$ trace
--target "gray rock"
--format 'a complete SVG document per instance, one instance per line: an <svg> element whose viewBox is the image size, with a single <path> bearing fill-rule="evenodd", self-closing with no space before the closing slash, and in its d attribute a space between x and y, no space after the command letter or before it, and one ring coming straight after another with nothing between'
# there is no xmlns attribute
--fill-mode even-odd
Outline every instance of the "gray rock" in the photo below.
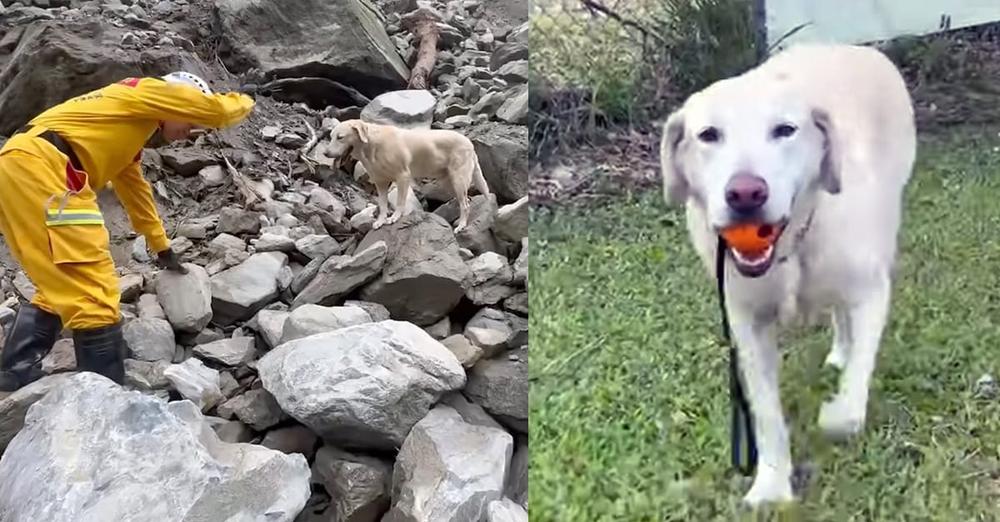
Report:
<svg viewBox="0 0 1000 522"><path fill-rule="evenodd" d="M386 261L387 247L385 241L379 241L359 249L354 256L331 256L322 263L315 276L296 297L291 306L296 307L306 304L333 304L338 302L356 289L371 281L381 273Z"/></svg>
<svg viewBox="0 0 1000 522"><path fill-rule="evenodd" d="M381 304L364 301L348 300L343 303L344 306L355 306L364 309L372 319L373 322L379 322L389 320L391 316L388 310Z"/></svg>
<svg viewBox="0 0 1000 522"><path fill-rule="evenodd" d="M501 251L500 247L492 231L498 209L494 198L481 195L471 197L467 228L458 233L456 237L459 246L470 250L477 255L489 251ZM434 213L446 219L449 223L455 223L459 216L458 202L453 200L437 209Z"/></svg>
<svg viewBox="0 0 1000 522"><path fill-rule="evenodd" d="M497 194L498 202L504 204L512 202L528 195L528 164L527 157L528 135L526 126L491 122L476 125L464 132L474 143L483 173L491 190Z"/></svg>
<svg viewBox="0 0 1000 522"><path fill-rule="evenodd" d="M240 384L230 372L220 372L220 388L224 397L227 399L233 397L240 388Z"/></svg>
<svg viewBox="0 0 1000 522"><path fill-rule="evenodd" d="M371 322L371 317L363 309L351 306L327 307L311 304L306 304L293 310L288 317L284 325L281 344L316 334L331 332L352 326Z"/></svg>
<svg viewBox="0 0 1000 522"><path fill-rule="evenodd" d="M449 317L445 317L440 321L432 325L425 327L424 330L430 335L436 339L440 340L449 336L451 332L451 322Z"/></svg>
<svg viewBox="0 0 1000 522"><path fill-rule="evenodd" d="M307 142L306 138L294 133L285 133L276 137L275 141L278 145L288 149L298 149L304 146Z"/></svg>
<svg viewBox="0 0 1000 522"><path fill-rule="evenodd" d="M130 303L135 301L141 293L144 283L144 279L142 274L124 274L119 279L120 302L125 303Z"/></svg>
<svg viewBox="0 0 1000 522"><path fill-rule="evenodd" d="M521 125L527 124L527 120L529 105L529 90L527 84L523 84L509 90L506 94L506 99L496 112L497 118L508 123Z"/></svg>
<svg viewBox="0 0 1000 522"><path fill-rule="evenodd" d="M484 519L490 503L501 498L513 451L513 438L505 431L467 423L455 410L440 404L412 428L401 449L395 465L392 490L393 506L383 520L389 522L462 522Z"/></svg>
<svg viewBox="0 0 1000 522"><path fill-rule="evenodd" d="M266 126L261 129L261 137L266 141L274 141L281 133L281 127L277 126Z"/></svg>
<svg viewBox="0 0 1000 522"><path fill-rule="evenodd" d="M179 364L172 364L163 370L163 375L178 392L181 396L195 404L203 412L209 410L222 401L224 397L221 390L219 372L204 365L199 359L190 358Z"/></svg>
<svg viewBox="0 0 1000 522"><path fill-rule="evenodd" d="M528 81L529 69L528 60L515 60L502 65L496 72L498 77L510 83L525 83Z"/></svg>
<svg viewBox="0 0 1000 522"><path fill-rule="evenodd" d="M328 235L310 234L294 242L294 248L310 259L315 259L320 258L325 259L341 250L340 246L334 238Z"/></svg>
<svg viewBox="0 0 1000 522"><path fill-rule="evenodd" d="M309 194L308 203L314 205L323 210L331 212L339 222L347 213L347 208L338 198L325 189L316 186Z"/></svg>
<svg viewBox="0 0 1000 522"><path fill-rule="evenodd" d="M492 308L484 308L475 314L466 325L464 335L473 343L483 349L488 358L507 346L508 342L512 339L514 332L507 320L507 315L502 311Z"/></svg>
<svg viewBox="0 0 1000 522"><path fill-rule="evenodd" d="M390 504L389 490L392 474L392 464L373 457L352 454L329 446L325 446L318 451L313 468L313 475L321 482L331 498L328 520L351 522L377 522L388 509Z"/></svg>
<svg viewBox="0 0 1000 522"><path fill-rule="evenodd" d="M526 238L521 241L521 250L516 260L513 264L514 275L513 282L514 284L527 286L528 280L529 246L528 238Z"/></svg>
<svg viewBox="0 0 1000 522"><path fill-rule="evenodd" d="M468 78L462 86L462 97L468 102L473 104L477 102L481 96L482 88L479 83L470 78Z"/></svg>
<svg viewBox="0 0 1000 522"><path fill-rule="evenodd" d="M483 356L483 349L473 344L463 334L455 334L441 341L457 358L464 368L472 368Z"/></svg>
<svg viewBox="0 0 1000 522"><path fill-rule="evenodd" d="M195 240L202 240L208 238L208 230L206 225L202 223L184 223L179 225L176 230L176 235L180 237L184 237ZM207 167L211 169L215 167Z"/></svg>
<svg viewBox="0 0 1000 522"><path fill-rule="evenodd" d="M207 326L213 317L212 306L212 286L207 272L200 266L186 262L187 274L181 274L166 270L160 272L157 276L155 286L157 299L167 319L175 330L182 332L195 333L200 331Z"/></svg>
<svg viewBox="0 0 1000 522"><path fill-rule="evenodd" d="M217 187L222 185L226 182L228 175L222 167L218 165L211 165L201 169L198 174L204 187L209 188ZM194 237L191 239L201 239L206 236L199 237L201 238ZM205 230L203 226L201 230Z"/></svg>
<svg viewBox="0 0 1000 522"><path fill-rule="evenodd" d="M260 213L231 207L221 209L219 216L219 221L216 230L216 232L230 234L234 236L248 234L257 234L261 229Z"/></svg>
<svg viewBox="0 0 1000 522"><path fill-rule="evenodd" d="M492 501L488 506L486 522L529 522L528 514L525 508L508 498L502 498L504 499Z"/></svg>
<svg viewBox="0 0 1000 522"><path fill-rule="evenodd" d="M474 104L468 112L468 116L473 116L484 115L484 117L492 117L508 99L503 92L496 90L488 92L481 97L479 101Z"/></svg>
<svg viewBox="0 0 1000 522"><path fill-rule="evenodd" d="M168 361L149 362L130 359L125 359L124 363L125 367L125 380L127 384L137 389L151 391L165 389L171 385L164 372L170 365Z"/></svg>
<svg viewBox="0 0 1000 522"><path fill-rule="evenodd" d="M523 507L527 508L529 491L528 492L529 470L529 446L527 438L522 438L517 444L512 460L511 466L504 492L505 496L512 499Z"/></svg>
<svg viewBox="0 0 1000 522"><path fill-rule="evenodd" d="M361 114L361 119L367 122L386 125L391 125L406 128L430 128L433 118L436 101L429 91L423 90L402 90L384 93L376 97L364 109Z"/></svg>
<svg viewBox="0 0 1000 522"><path fill-rule="evenodd" d="M511 354L518 357L515 359L505 354L493 359L480 360L469 373L468 383L464 392L472 401L478 404L508 427L520 433L528 434L528 356L526 348L521 348Z"/></svg>
<svg viewBox="0 0 1000 522"><path fill-rule="evenodd" d="M256 317L257 331L261 336L265 342L268 348L274 348L280 344L285 322L290 314L288 311L266 310L261 310Z"/></svg>
<svg viewBox="0 0 1000 522"><path fill-rule="evenodd" d="M366 233L371 230L376 218L375 219L375 214L377 211L377 207L373 205L353 215L350 220L350 224L352 228L361 232Z"/></svg>
<svg viewBox="0 0 1000 522"><path fill-rule="evenodd" d="M289 100L311 100L324 106L347 107L358 104L356 100L403 87L409 77L409 71L384 29L384 25L370 4L357 0L342 0L338 1L310 0L288 5L268 4L254 5L235 0L221 0L216 6L220 34L223 40L240 54L244 61L259 69L264 77L297 77L296 71L310 71L308 75L334 81L306 83L300 89L293 85L281 92ZM344 30L330 30L336 27Z"/></svg>
<svg viewBox="0 0 1000 522"><path fill-rule="evenodd" d="M155 520L164 522L242 520L267 520L291 522L308 501L310 473L306 459L300 455L287 455L258 446L223 444L195 406L184 401L167 403L139 392L128 392L102 376L87 372L74 375L34 405L20 434L9 445L0 462L0 505L4 506L5 519L21 521Z"/></svg>
<svg viewBox="0 0 1000 522"><path fill-rule="evenodd" d="M268 432L261 442L262 446L276 450L287 454L294 453L298 453L303 454L309 461L313 458L318 437L308 429L302 426L290 426L292 427L281 428Z"/></svg>
<svg viewBox="0 0 1000 522"><path fill-rule="evenodd" d="M212 426L220 440L229 443L247 443L254 439L252 430L243 423L237 420L232 420Z"/></svg>
<svg viewBox="0 0 1000 522"><path fill-rule="evenodd" d="M264 387L273 393L283 410L330 442L348 447L390 450L399 446L411 428L443 393L461 388L465 383L464 370L449 350L413 324L396 321L385 321L355 326L286 343L265 355L257 365Z"/></svg>
<svg viewBox="0 0 1000 522"><path fill-rule="evenodd" d="M494 232L499 239L510 242L519 242L528 236L529 220L529 201L527 195L513 203L504 206L498 209L494 226Z"/></svg>
<svg viewBox="0 0 1000 522"><path fill-rule="evenodd" d="M987 399L985 400L995 399L1000 393L1000 388L991 374L984 374L976 381L974 391L974 396L979 399Z"/></svg>
<svg viewBox="0 0 1000 522"><path fill-rule="evenodd" d="M157 149L165 165L182 177L191 177L195 176L205 167L218 164L218 160L213 153L206 149L202 149L194 147L186 147L182 148Z"/></svg>
<svg viewBox="0 0 1000 522"><path fill-rule="evenodd" d="M212 277L212 305L215 323L225 326L250 318L278 296L278 276L287 263L287 257L284 253L272 253L253 254L247 261L233 268L224 271Z"/></svg>
<svg viewBox="0 0 1000 522"><path fill-rule="evenodd" d="M133 358L140 360L153 362L158 361L169 361L173 358L176 345L174 331L167 321L160 319L137 319L127 323L123 329L123 333Z"/></svg>
<svg viewBox="0 0 1000 522"><path fill-rule="evenodd" d="M265 233L258 239L254 245L255 251L259 253L268 252L290 252L296 249L296 243L291 237Z"/></svg>
<svg viewBox="0 0 1000 522"><path fill-rule="evenodd" d="M479 405L469 401L461 392L451 392L442 397L439 403L453 408L462 418L467 423L482 426L499 430L505 429L495 420Z"/></svg>
<svg viewBox="0 0 1000 522"><path fill-rule="evenodd" d="M529 301L527 292L520 292L506 299L503 304L504 309L521 315L527 316L529 312Z"/></svg>
<svg viewBox="0 0 1000 522"><path fill-rule="evenodd" d="M221 340L205 344L198 345L193 349L193 353L199 357L220 363L227 366L237 366L249 363L253 359L256 352L255 343L253 337L241 337Z"/></svg>
<svg viewBox="0 0 1000 522"><path fill-rule="evenodd" d="M223 233L217 236L209 242L209 249L212 254L218 256L228 251L236 250L237 251L245 251L247 246L245 241L232 235Z"/></svg>
<svg viewBox="0 0 1000 522"><path fill-rule="evenodd" d="M507 64L519 60L529 60L529 46L525 43L513 41L509 41L496 47L490 59L490 69L495 71Z"/></svg>
<svg viewBox="0 0 1000 522"><path fill-rule="evenodd" d="M234 415L257 431L263 431L280 422L285 416L272 394L264 389L254 389L227 401L219 407L219 415L229 419Z"/></svg>
<svg viewBox="0 0 1000 522"><path fill-rule="evenodd" d="M510 267L507 259L503 256L494 252L486 252L471 260L468 264L471 274L472 272L470 281L473 286L478 286L493 281L497 281L505 283L510 282L513 277L513 272Z"/></svg>
<svg viewBox="0 0 1000 522"><path fill-rule="evenodd" d="M381 275L361 290L362 299L383 304L390 312L394 319L410 321L422 326L433 324L448 314L458 303L464 293L463 284L469 274L468 269L459 256L458 247L451 226L440 217L415 210L391 226L386 226L369 233L357 248L362 251L380 241L385 241L387 248L386 262Z"/></svg>
<svg viewBox="0 0 1000 522"><path fill-rule="evenodd" d="M54 344L52 350L42 359L41 366L43 372L50 374L71 371L76 369L76 359L73 339L68 338L57 340Z"/></svg>
<svg viewBox="0 0 1000 522"><path fill-rule="evenodd" d="M44 377L19 389L0 401L0 454L4 454L10 443L25 425L25 417L30 407L53 390L62 388L68 381L72 374L61 374ZM1 488L0 489L0 499L4 496ZM2 468L3 460L0 460L0 468ZM0 485L3 481L3 477L0 477Z"/></svg>

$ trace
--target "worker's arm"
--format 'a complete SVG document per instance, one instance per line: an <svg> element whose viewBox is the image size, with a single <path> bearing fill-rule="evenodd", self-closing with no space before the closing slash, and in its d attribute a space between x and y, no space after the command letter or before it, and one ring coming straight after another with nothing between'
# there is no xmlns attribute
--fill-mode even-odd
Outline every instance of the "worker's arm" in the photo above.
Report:
<svg viewBox="0 0 1000 522"><path fill-rule="evenodd" d="M206 95L196 88L187 85L166 82L157 78L144 78L125 87L132 102L128 108L133 115L145 119L183 122L211 128L225 128L239 123L249 115L255 104L252 98L244 94L232 92L231 93Z"/></svg>
<svg viewBox="0 0 1000 522"><path fill-rule="evenodd" d="M155 253L159 253L169 249L170 243L157 210L150 185L142 176L140 160L136 160L116 177L113 181L113 189L122 203L128 215L134 229L146 237L148 247Z"/></svg>

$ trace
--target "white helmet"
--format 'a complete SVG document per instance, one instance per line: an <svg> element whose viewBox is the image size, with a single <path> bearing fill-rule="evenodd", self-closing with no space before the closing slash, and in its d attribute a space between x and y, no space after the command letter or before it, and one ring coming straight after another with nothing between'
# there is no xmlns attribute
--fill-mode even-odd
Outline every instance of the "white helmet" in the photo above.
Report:
<svg viewBox="0 0 1000 522"><path fill-rule="evenodd" d="M191 85L197 88L207 95L211 95L212 92L207 82L201 78L188 72L179 71L170 73L162 77L167 83L175 83Z"/></svg>

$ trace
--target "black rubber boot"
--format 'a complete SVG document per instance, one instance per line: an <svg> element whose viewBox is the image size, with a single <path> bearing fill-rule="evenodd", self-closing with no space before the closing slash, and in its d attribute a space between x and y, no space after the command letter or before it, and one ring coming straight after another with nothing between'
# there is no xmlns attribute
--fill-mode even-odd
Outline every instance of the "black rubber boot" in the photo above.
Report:
<svg viewBox="0 0 1000 522"><path fill-rule="evenodd" d="M9 392L14 391L45 376L40 367L40 362L51 350L62 328L61 320L57 315L51 314L27 302L20 307L13 326L7 337L0 360L0 391Z"/></svg>
<svg viewBox="0 0 1000 522"><path fill-rule="evenodd" d="M74 345L77 362L77 366L80 371L90 371L104 376L119 384L124 384L124 361L127 351L121 322L109 326L85 330L74 330L73 335Z"/></svg>

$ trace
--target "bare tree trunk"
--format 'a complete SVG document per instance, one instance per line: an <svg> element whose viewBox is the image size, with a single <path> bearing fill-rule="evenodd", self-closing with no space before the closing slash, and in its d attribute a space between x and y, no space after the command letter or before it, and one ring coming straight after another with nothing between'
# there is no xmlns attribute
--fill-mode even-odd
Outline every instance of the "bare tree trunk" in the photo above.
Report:
<svg viewBox="0 0 1000 522"><path fill-rule="evenodd" d="M440 19L439 15L428 9L422 8L402 17L403 26L411 32L419 43L416 60L412 67L408 85L408 89L428 89L430 76L436 63L437 49L439 38L439 31L436 24Z"/></svg>

